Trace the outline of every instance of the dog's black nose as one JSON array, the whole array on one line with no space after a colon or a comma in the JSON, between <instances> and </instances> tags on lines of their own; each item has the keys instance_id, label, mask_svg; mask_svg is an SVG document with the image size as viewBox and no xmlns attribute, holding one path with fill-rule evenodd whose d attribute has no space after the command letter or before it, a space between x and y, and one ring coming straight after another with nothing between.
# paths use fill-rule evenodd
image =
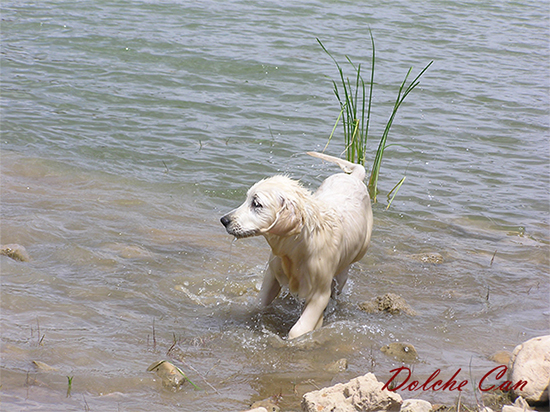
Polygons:
<instances>
[{"instance_id":1,"label":"dog's black nose","mask_svg":"<svg viewBox=\"0 0 550 412\"><path fill-rule=\"evenodd\" d=\"M222 224L226 227L229 225L230 221L230 220L227 216L223 216L220 220Z\"/></svg>"}]
</instances>

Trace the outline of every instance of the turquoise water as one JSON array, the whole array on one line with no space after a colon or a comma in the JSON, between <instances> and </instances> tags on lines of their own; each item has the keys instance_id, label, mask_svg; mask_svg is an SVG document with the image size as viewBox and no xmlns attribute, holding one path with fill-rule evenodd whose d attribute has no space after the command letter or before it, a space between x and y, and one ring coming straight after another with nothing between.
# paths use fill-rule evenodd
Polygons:
<instances>
[{"instance_id":1,"label":"turquoise water","mask_svg":"<svg viewBox=\"0 0 550 412\"><path fill-rule=\"evenodd\" d=\"M413 369L420 379L439 369L450 377L459 367L478 379L495 365L487 357L548 331L549 207L549 4L449 2L400 3L308 2L105 2L96 0L69 4L54 2L2 2L1 131L1 244L23 244L33 260L22 264L2 256L2 406L11 410L161 410L242 410L255 401L282 393L282 410L298 410L302 392L372 371L383 381L398 362L383 355L378 349L393 341L413 343L422 359ZM410 66L414 76L433 59L434 63L398 112L383 164L371 249L354 268L343 296L328 308L325 327L296 344L281 340L299 314L299 305L286 295L265 313L254 313L252 306L269 251L262 238L233 242L219 222L220 216L241 203L248 187L261 178L284 172L314 189L335 169L303 154L308 150L323 150L340 110L331 88L338 71L316 41L317 37L343 63L345 54L368 70L371 53L369 26L375 38L377 58L369 164L401 83ZM399 293L420 314L416 317L364 314L356 304L389 292ZM185 370L202 391L167 391L147 366L168 358ZM422 393L414 395L433 402L455 402L456 393ZM326 364L347 357L349 369L338 374L326 372ZM406 180L388 211L386 194L405 174ZM339 156L344 149L342 136L336 135L326 151ZM35 370L34 359L58 369L48 373ZM422 256L436 253L443 263L423 263ZM73 376L71 396L67 398L67 376ZM463 396L475 403L472 389Z\"/></svg>"}]
</instances>

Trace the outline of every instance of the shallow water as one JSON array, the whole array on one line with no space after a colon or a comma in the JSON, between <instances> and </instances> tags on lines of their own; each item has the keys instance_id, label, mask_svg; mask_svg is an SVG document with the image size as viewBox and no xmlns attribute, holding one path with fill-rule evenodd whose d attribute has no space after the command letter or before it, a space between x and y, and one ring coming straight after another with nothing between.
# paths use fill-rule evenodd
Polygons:
<instances>
[{"instance_id":1,"label":"shallow water","mask_svg":"<svg viewBox=\"0 0 550 412\"><path fill-rule=\"evenodd\" d=\"M385 356L379 349L392 342L412 343L420 355L413 374L423 380L439 368L445 378L461 368L460 379L478 380L496 365L487 358L497 352L549 331L549 97L548 3L488 5L475 2L371 3L365 8L350 2L280 2L275 6L240 1L185 3L87 1L72 5L8 1L2 3L2 63L1 244L23 244L31 257L30 263L0 257L2 322L1 407L7 410L240 410L261 399L279 395L282 410L297 410L303 392L373 371L383 381L400 362ZM303 155L305 151L323 149L339 111L330 83L338 74L315 40L317 36L343 62L345 53L368 68L370 53L369 26L378 47L371 148L374 152L400 83L411 65L415 75L432 59L433 64L398 113L383 166L371 248L364 259L354 266L343 294L327 308L324 328L296 341L281 340L299 315L301 305L286 293L263 314L252 308L269 251L262 238L234 242L219 223L219 216L240 204L249 186L262 177L285 172L313 189L336 168ZM398 293L418 312L418 316L363 313L357 304L389 292ZM187 386L177 392L165 388L147 366L166 358L181 367L202 391ZM457 392L420 392L413 395L434 402L455 402ZM408 177L388 211L385 195L405 173ZM329 372L327 365L344 357L350 363L346 372ZM343 151L342 138L335 137L326 151L338 155ZM37 371L31 361L43 361L57 370ZM474 383L462 397L475 404ZM437 254L439 263L422 261L428 254ZM72 377L71 392L67 398L68 377Z\"/></svg>"}]
</instances>

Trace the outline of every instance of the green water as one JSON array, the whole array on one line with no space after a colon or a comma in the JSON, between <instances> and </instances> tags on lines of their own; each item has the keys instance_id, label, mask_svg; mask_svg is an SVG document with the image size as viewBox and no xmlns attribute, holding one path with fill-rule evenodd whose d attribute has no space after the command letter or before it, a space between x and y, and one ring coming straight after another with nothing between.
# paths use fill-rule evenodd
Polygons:
<instances>
[{"instance_id":1,"label":"green water","mask_svg":"<svg viewBox=\"0 0 550 412\"><path fill-rule=\"evenodd\" d=\"M402 2L394 4L315 1L302 3L95 1L74 3L4 1L1 7L1 243L25 245L32 261L22 263L1 256L2 410L185 410L194 411L243 410L256 400L282 394L282 410L298 410L301 393L372 371L383 381L398 363L378 350L394 341L413 343L422 359L413 370L422 379L439 369L450 377L459 367L478 379L495 365L488 356L549 331L549 34L548 1L534 4L461 2ZM295 343L281 340L299 314L299 304L286 294L263 314L252 309L269 251L263 239L231 240L218 218L241 203L248 187L263 177L285 172L314 190L335 168L304 155L309 150L323 150L339 112L331 83L339 74L316 40L316 36L343 63L345 53L368 68L371 56L369 26L376 40L377 65L369 148L372 158L401 82L410 66L416 75L431 59L434 63L398 113L382 167L379 200L374 209L375 226L370 251L353 269L343 295L327 309L325 327ZM415 317L361 313L356 304L389 292L400 294L419 314ZM202 390L169 391L147 367L162 358L177 363ZM455 402L457 394L424 392L414 396L434 402ZM405 174L407 179L388 211L385 195ZM338 155L344 150L342 135L335 135L326 152ZM347 357L348 371L328 373L327 364ZM34 359L56 368L50 372L35 371ZM436 253L443 263L423 263L422 256ZM72 376L71 397L67 397L67 376ZM463 396L475 404L471 387Z\"/></svg>"}]
</instances>

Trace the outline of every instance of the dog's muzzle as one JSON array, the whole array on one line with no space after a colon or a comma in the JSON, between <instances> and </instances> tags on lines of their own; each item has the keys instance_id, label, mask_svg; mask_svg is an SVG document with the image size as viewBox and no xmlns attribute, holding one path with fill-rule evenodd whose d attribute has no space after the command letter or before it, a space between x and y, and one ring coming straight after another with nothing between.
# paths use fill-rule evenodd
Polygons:
<instances>
[{"instance_id":1,"label":"dog's muzzle","mask_svg":"<svg viewBox=\"0 0 550 412\"><path fill-rule=\"evenodd\" d=\"M227 228L230 223L231 223L231 219L227 216L229 215L224 215L220 220L223 225Z\"/></svg>"},{"instance_id":2,"label":"dog's muzzle","mask_svg":"<svg viewBox=\"0 0 550 412\"><path fill-rule=\"evenodd\" d=\"M245 230L241 227L240 223L236 220L232 219L231 212L221 218L220 221L224 226L229 234L234 236L236 238L244 238L257 235L258 234L256 230Z\"/></svg>"}]
</instances>

